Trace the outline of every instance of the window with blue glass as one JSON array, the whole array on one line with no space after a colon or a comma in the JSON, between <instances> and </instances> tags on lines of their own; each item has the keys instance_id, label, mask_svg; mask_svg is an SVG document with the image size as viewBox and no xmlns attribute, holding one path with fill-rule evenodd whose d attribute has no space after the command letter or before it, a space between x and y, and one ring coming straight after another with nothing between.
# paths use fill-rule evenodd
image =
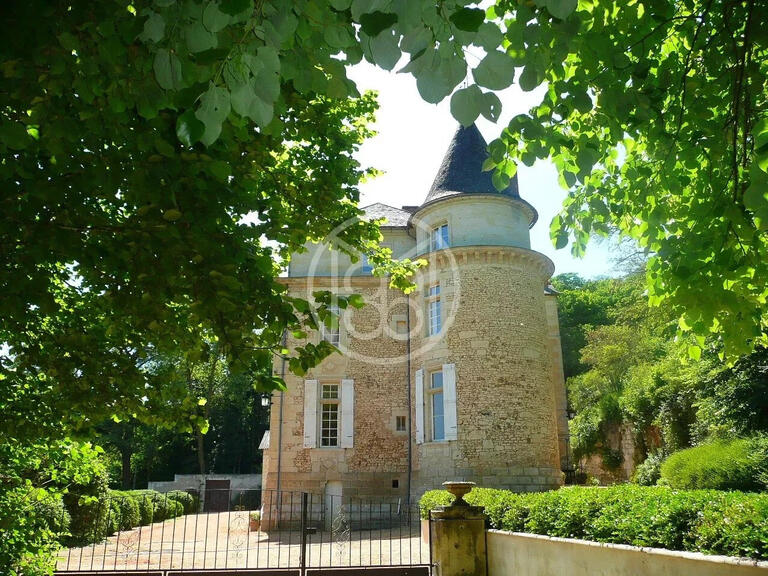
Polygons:
<instances>
[{"instance_id":1,"label":"window with blue glass","mask_svg":"<svg viewBox=\"0 0 768 576\"><path fill-rule=\"evenodd\" d=\"M431 250L438 250L450 247L449 236L449 229L447 224L442 224L432 229L431 242Z\"/></svg>"}]
</instances>

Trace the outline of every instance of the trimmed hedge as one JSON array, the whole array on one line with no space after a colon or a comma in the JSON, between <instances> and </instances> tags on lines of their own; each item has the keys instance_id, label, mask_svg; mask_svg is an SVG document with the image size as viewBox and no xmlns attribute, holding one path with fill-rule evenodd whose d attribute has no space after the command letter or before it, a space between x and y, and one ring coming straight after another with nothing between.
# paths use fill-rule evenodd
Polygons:
<instances>
[{"instance_id":1,"label":"trimmed hedge","mask_svg":"<svg viewBox=\"0 0 768 576\"><path fill-rule=\"evenodd\" d=\"M166 497L170 499L178 502L182 505L184 514L192 513L197 511L199 503L198 499L188 492L181 490L174 490L166 493Z\"/></svg>"},{"instance_id":2,"label":"trimmed hedge","mask_svg":"<svg viewBox=\"0 0 768 576\"><path fill-rule=\"evenodd\" d=\"M141 525L146 525L154 522L158 522L180 516L184 514L184 507L181 502L171 496L171 493L165 494L160 493L153 490L134 490L122 493L136 500L139 506L140 522Z\"/></svg>"},{"instance_id":3,"label":"trimmed hedge","mask_svg":"<svg viewBox=\"0 0 768 576\"><path fill-rule=\"evenodd\" d=\"M141 520L140 509L138 500L125 492L115 491L110 492L111 505L115 515L115 530L127 530L139 525Z\"/></svg>"},{"instance_id":4,"label":"trimmed hedge","mask_svg":"<svg viewBox=\"0 0 768 576\"><path fill-rule=\"evenodd\" d=\"M768 494L715 491L711 490L677 491L663 486L651 487L620 485L609 487L569 487L550 492L517 494L509 491L476 488L465 498L468 503L485 508L489 526L496 529L586 540L764 559L768 559ZM420 500L421 517L427 517L429 509L450 503L452 496L444 491L429 491Z\"/></svg>"},{"instance_id":5,"label":"trimmed hedge","mask_svg":"<svg viewBox=\"0 0 768 576\"><path fill-rule=\"evenodd\" d=\"M768 470L768 437L758 437L729 440L716 440L692 448L679 451L671 455L662 463L660 483L679 489L707 489L752 491L765 489Z\"/></svg>"},{"instance_id":6,"label":"trimmed hedge","mask_svg":"<svg viewBox=\"0 0 768 576\"><path fill-rule=\"evenodd\" d=\"M166 495L152 490L136 490L134 491L109 491L98 496L83 497L82 492L76 501L72 495L70 501L71 522L67 510L63 510L65 517L56 511L69 526L70 535L63 540L64 545L79 546L101 541L119 531L179 517L185 513L185 503L190 511L196 511L197 502L192 495L182 491L170 492ZM46 518L52 514L45 514Z\"/></svg>"}]
</instances>

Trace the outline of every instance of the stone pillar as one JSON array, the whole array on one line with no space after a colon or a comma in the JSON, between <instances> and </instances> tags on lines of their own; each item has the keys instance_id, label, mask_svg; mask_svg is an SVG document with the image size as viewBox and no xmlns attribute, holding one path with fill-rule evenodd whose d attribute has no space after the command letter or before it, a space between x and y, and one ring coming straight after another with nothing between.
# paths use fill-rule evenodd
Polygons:
<instances>
[{"instance_id":1,"label":"stone pillar","mask_svg":"<svg viewBox=\"0 0 768 576\"><path fill-rule=\"evenodd\" d=\"M481 507L470 506L462 498L476 485L472 482L444 482L443 486L456 498L450 506L441 507L430 511L431 530L430 539L431 555L435 576L487 576L487 559L486 548L485 515Z\"/></svg>"}]
</instances>

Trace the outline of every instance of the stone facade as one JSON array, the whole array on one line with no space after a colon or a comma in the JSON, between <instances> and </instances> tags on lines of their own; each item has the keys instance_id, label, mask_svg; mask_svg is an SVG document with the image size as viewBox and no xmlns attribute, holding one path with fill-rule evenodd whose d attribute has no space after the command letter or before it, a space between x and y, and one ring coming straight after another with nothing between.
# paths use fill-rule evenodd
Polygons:
<instances>
[{"instance_id":1,"label":"stone facade","mask_svg":"<svg viewBox=\"0 0 768 576\"><path fill-rule=\"evenodd\" d=\"M552 273L552 265L546 258L532 251L509 247L469 247L452 249L452 259L440 254L432 260L425 276L434 265L445 289L445 309L451 309L455 298L459 298L452 324L433 347L423 346L424 334L414 334L412 348L426 350L414 358L412 373L419 369L429 370L449 362L456 366L456 383L458 436L456 442L423 442L417 451L415 488L418 493L438 487L446 478L475 481L481 486L524 490L553 488L560 483L561 472L556 419L556 402L551 373L544 286Z\"/></svg>"},{"instance_id":2,"label":"stone facade","mask_svg":"<svg viewBox=\"0 0 768 576\"><path fill-rule=\"evenodd\" d=\"M567 423L556 297L546 286L555 269L547 257L531 250L528 229L537 218L534 209L517 195L517 183L499 194L481 169L486 147L476 129L459 129L424 205L402 209L376 204L366 210L371 218L386 217L383 242L393 250L393 257L424 257L428 263L414 279L418 289L407 296L388 288L386 279L373 278L363 266L318 244L293 259L286 283L290 295L309 299L314 290L362 294L367 306L340 312L339 351L301 378L285 371L282 361L275 362L275 372L285 376L287 391L273 395L269 445L264 452L264 489L270 491L302 491L332 497L410 499L448 480L472 480L482 486L541 491L560 485L567 456ZM287 348L305 344L288 337ZM314 332L306 338L315 343L323 336Z\"/></svg>"},{"instance_id":3,"label":"stone facade","mask_svg":"<svg viewBox=\"0 0 768 576\"><path fill-rule=\"evenodd\" d=\"M328 483L341 481L344 496L376 497L383 496L400 498L405 496L408 466L408 433L396 431L396 416L407 416L408 388L405 355L406 339L379 337L368 340L348 339L349 333L356 329L366 333L379 325L378 309L370 305L358 310L346 312L341 322L341 344L356 354L333 354L301 379L287 371L285 376L288 392L273 395L270 425L270 444L264 455L263 473L265 490L324 492ZM354 438L352 448L330 447L304 448L305 380L316 379L320 382L339 382L342 378L354 381ZM386 279L360 277L355 280L355 293L361 294L367 302L374 302L377 298L402 299L402 294L388 289ZM286 282L292 295L306 298L307 278L287 278ZM312 285L315 289L333 289L333 284L329 278L315 279ZM397 303L391 307L390 319L405 315L406 303ZM375 354L386 360L380 365L372 366L365 362L364 356ZM282 450L279 485L277 471L278 447ZM288 338L287 348L307 343ZM319 334L309 334L310 341L318 342ZM283 368L278 361L275 367L278 372ZM283 425L279 421L282 403ZM393 480L397 480L397 487L393 488Z\"/></svg>"}]
</instances>

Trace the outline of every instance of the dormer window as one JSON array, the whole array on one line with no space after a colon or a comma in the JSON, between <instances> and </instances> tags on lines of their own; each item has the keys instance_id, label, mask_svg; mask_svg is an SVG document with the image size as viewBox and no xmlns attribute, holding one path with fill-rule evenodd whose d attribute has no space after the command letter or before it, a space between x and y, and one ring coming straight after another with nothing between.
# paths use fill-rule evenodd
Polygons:
<instances>
[{"instance_id":1,"label":"dormer window","mask_svg":"<svg viewBox=\"0 0 768 576\"><path fill-rule=\"evenodd\" d=\"M449 231L447 223L444 223L432 229L431 240L431 249L432 251L444 249L450 247L449 236Z\"/></svg>"}]
</instances>

